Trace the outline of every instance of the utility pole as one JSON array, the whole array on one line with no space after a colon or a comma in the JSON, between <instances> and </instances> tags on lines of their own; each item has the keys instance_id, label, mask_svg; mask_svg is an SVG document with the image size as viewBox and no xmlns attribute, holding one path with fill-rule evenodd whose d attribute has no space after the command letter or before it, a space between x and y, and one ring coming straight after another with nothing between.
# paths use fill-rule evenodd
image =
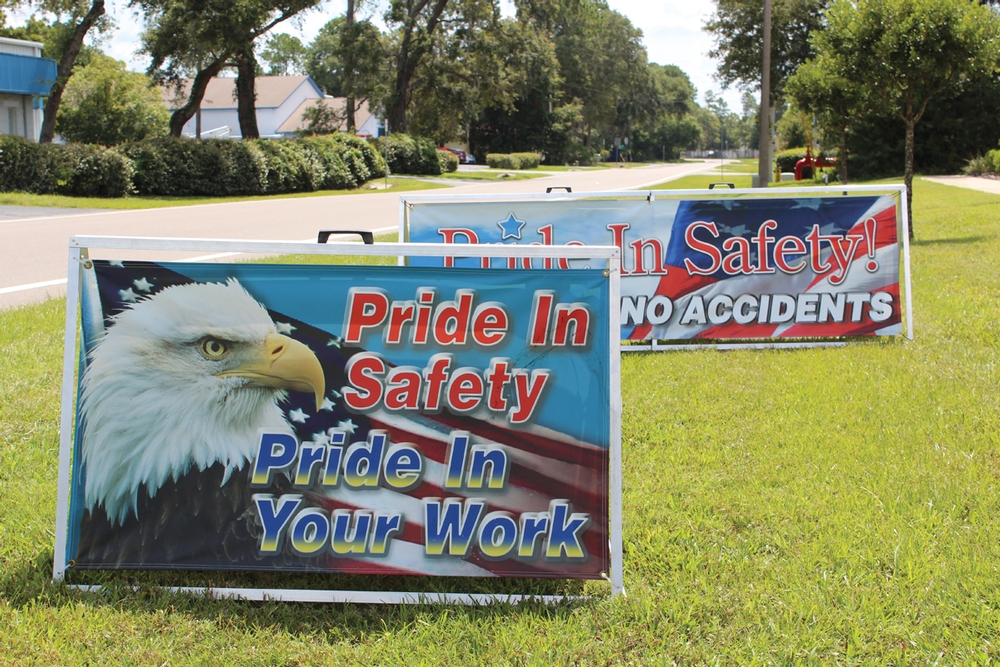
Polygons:
<instances>
[{"instance_id":1,"label":"utility pole","mask_svg":"<svg viewBox=\"0 0 1000 667\"><path fill-rule=\"evenodd\" d=\"M766 187L770 179L770 167L771 163L770 148L770 90L771 48L771 0L763 0L763 31L761 94L759 112L760 119L759 134L759 154L758 187Z\"/></svg>"}]
</instances>

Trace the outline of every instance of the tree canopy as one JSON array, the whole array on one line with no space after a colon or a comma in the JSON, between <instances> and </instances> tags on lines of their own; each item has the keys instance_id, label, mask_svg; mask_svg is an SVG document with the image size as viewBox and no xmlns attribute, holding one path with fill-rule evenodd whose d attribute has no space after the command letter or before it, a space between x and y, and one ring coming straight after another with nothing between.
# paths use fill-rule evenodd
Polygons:
<instances>
[{"instance_id":1,"label":"tree canopy","mask_svg":"<svg viewBox=\"0 0 1000 667\"><path fill-rule=\"evenodd\" d=\"M144 74L127 71L124 62L99 54L91 58L87 64L79 69L67 85L57 120L56 129L62 137L69 141L113 146L122 143L166 135L168 126L169 114L163 104L161 93Z\"/></svg>"},{"instance_id":2,"label":"tree canopy","mask_svg":"<svg viewBox=\"0 0 1000 667\"><path fill-rule=\"evenodd\" d=\"M882 112L894 114L906 127L904 176L908 201L912 200L915 128L933 99L953 88L995 70L1000 62L1000 21L993 9L963 0L835 0L828 10L826 27L814 34L813 41L818 57L814 65L839 81L853 83L843 89L851 91L861 108L874 113Z\"/></svg>"}]
</instances>

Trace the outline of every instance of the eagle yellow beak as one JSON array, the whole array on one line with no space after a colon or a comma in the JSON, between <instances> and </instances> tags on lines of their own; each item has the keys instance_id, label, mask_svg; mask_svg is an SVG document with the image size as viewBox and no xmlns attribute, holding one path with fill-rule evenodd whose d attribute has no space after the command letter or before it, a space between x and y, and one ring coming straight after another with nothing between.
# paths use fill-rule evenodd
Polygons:
<instances>
[{"instance_id":1,"label":"eagle yellow beak","mask_svg":"<svg viewBox=\"0 0 1000 667\"><path fill-rule=\"evenodd\" d=\"M281 334L273 333L267 335L262 358L235 368L218 373L217 377L245 377L261 385L309 393L314 393L317 412L320 408L325 395L325 377L322 367L314 353L304 344Z\"/></svg>"}]
</instances>

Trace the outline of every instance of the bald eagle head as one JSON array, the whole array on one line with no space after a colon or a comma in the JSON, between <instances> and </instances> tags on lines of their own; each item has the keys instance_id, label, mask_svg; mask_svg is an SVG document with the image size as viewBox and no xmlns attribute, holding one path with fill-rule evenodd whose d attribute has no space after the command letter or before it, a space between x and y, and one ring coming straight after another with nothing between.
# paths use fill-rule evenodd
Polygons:
<instances>
[{"instance_id":1,"label":"bald eagle head","mask_svg":"<svg viewBox=\"0 0 1000 667\"><path fill-rule=\"evenodd\" d=\"M122 522L136 506L139 487L143 484L152 496L170 478L176 480L193 468L203 470L219 462L226 467L226 479L254 454L259 428L292 432L278 403L290 390L314 393L318 408L325 391L324 373L314 354L305 345L279 333L267 312L235 279L223 284L192 284L169 287L121 312L94 348L83 378L82 409L84 424L82 455L86 468L85 503L91 510L103 504L111 523Z\"/></svg>"}]
</instances>

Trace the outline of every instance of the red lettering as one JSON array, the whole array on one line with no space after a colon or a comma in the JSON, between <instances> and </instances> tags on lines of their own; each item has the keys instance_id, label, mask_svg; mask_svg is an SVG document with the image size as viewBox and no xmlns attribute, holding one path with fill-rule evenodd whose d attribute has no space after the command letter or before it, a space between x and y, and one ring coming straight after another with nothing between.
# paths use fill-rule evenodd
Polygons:
<instances>
[{"instance_id":1,"label":"red lettering","mask_svg":"<svg viewBox=\"0 0 1000 667\"><path fill-rule=\"evenodd\" d=\"M360 344L363 329L380 326L385 319L388 312L389 301L387 295L380 291L365 290L360 288L350 288L348 298L344 341L351 344Z\"/></svg>"},{"instance_id":2,"label":"red lettering","mask_svg":"<svg viewBox=\"0 0 1000 667\"><path fill-rule=\"evenodd\" d=\"M684 264L689 275L711 275L718 270L722 262L721 252L712 244L701 241L694 236L694 232L698 229L706 228L715 238L720 235L714 222L700 222L691 223L685 231L685 241L689 248L697 252L707 255L712 261L709 267L701 269L691 260L685 257Z\"/></svg>"},{"instance_id":3,"label":"red lettering","mask_svg":"<svg viewBox=\"0 0 1000 667\"><path fill-rule=\"evenodd\" d=\"M777 241L774 251L774 261L778 269L787 274L794 274L801 271L806 267L807 263L804 259L798 264L793 266L787 261L787 255L800 255L806 253L806 247L803 241L797 237L793 236L786 236Z\"/></svg>"},{"instance_id":4,"label":"red lettering","mask_svg":"<svg viewBox=\"0 0 1000 667\"><path fill-rule=\"evenodd\" d=\"M492 346L501 342L507 333L509 318L501 303L495 302L488 302L480 305L476 310L473 317L472 334L474 341L478 344L484 346Z\"/></svg>"},{"instance_id":5,"label":"red lettering","mask_svg":"<svg viewBox=\"0 0 1000 667\"><path fill-rule=\"evenodd\" d=\"M483 379L474 368L462 368L456 370L452 377L447 389L447 399L449 409L457 413L464 413L475 409L481 402L484 388Z\"/></svg>"},{"instance_id":6,"label":"red lettering","mask_svg":"<svg viewBox=\"0 0 1000 667\"><path fill-rule=\"evenodd\" d=\"M375 353L365 352L352 356L345 368L348 381L351 386L343 388L342 393L345 402L350 409L357 411L363 411L372 409L378 406L382 398L383 388L381 381L377 377L385 374L387 367L385 361Z\"/></svg>"},{"instance_id":7,"label":"red lettering","mask_svg":"<svg viewBox=\"0 0 1000 667\"><path fill-rule=\"evenodd\" d=\"M590 313L585 304L559 304L556 308L556 318L553 346L566 346L571 323L573 327L572 346L585 346L589 331Z\"/></svg>"},{"instance_id":8,"label":"red lettering","mask_svg":"<svg viewBox=\"0 0 1000 667\"><path fill-rule=\"evenodd\" d=\"M529 326L529 346L542 346L546 344L548 337L549 323L551 315L551 310L554 299L554 292L547 290L537 290L535 294Z\"/></svg>"},{"instance_id":9,"label":"red lettering","mask_svg":"<svg viewBox=\"0 0 1000 667\"><path fill-rule=\"evenodd\" d=\"M456 243L455 238L460 235L466 238L467 243L472 244L478 244L479 240L477 235L473 230L464 228L439 228L438 233L444 237L444 243ZM444 267L454 267L454 257L444 257Z\"/></svg>"},{"instance_id":10,"label":"red lettering","mask_svg":"<svg viewBox=\"0 0 1000 667\"><path fill-rule=\"evenodd\" d=\"M404 409L417 410L419 406L419 402L421 383L421 373L417 369L410 367L397 367L390 372L387 382L387 389L385 399L385 407L390 410L400 410Z\"/></svg>"},{"instance_id":11,"label":"red lettering","mask_svg":"<svg viewBox=\"0 0 1000 667\"><path fill-rule=\"evenodd\" d=\"M456 293L457 301L442 302L436 310L434 319L433 330L435 341L441 345L465 345L467 338L469 322L474 295L473 290L458 290Z\"/></svg>"}]
</instances>

